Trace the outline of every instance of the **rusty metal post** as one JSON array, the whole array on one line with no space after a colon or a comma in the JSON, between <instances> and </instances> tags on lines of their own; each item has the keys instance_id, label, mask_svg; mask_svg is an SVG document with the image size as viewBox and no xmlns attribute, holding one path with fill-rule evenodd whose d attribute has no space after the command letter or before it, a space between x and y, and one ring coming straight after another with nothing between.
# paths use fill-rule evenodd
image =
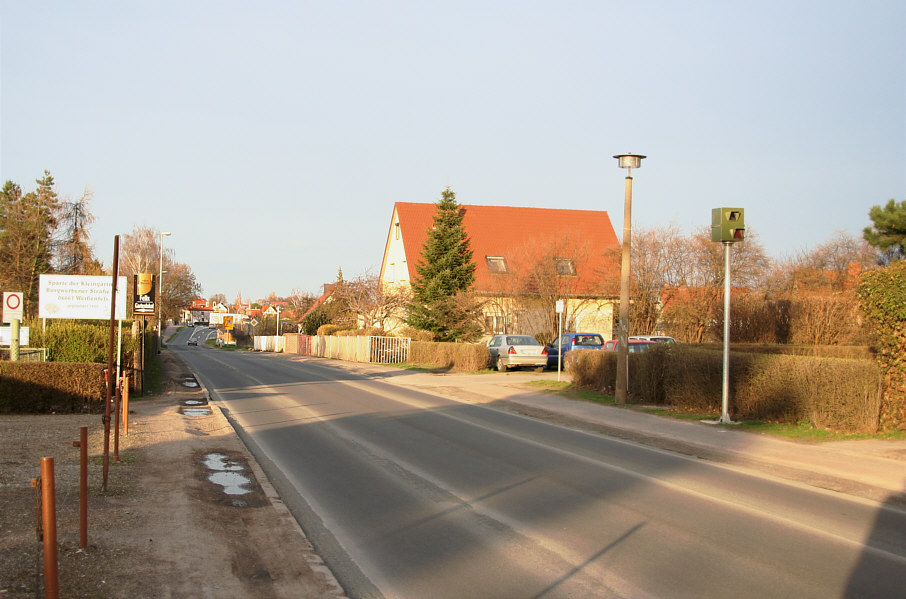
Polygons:
<instances>
[{"instance_id":1,"label":"rusty metal post","mask_svg":"<svg viewBox=\"0 0 906 599\"><path fill-rule=\"evenodd\" d=\"M124 434L128 436L129 432L129 379L128 375L123 375L123 412Z\"/></svg>"},{"instance_id":2,"label":"rusty metal post","mask_svg":"<svg viewBox=\"0 0 906 599\"><path fill-rule=\"evenodd\" d=\"M120 425L121 393L120 381L119 378L116 382L115 402L114 409L114 462L119 462L119 429Z\"/></svg>"},{"instance_id":3,"label":"rusty metal post","mask_svg":"<svg viewBox=\"0 0 906 599\"><path fill-rule=\"evenodd\" d=\"M45 589L45 599L58 599L59 595L58 570L58 554L56 532L55 486L54 477L54 457L41 457L41 477L42 507Z\"/></svg>"},{"instance_id":4,"label":"rusty metal post","mask_svg":"<svg viewBox=\"0 0 906 599\"><path fill-rule=\"evenodd\" d=\"M80 548L87 547L87 523L88 477L88 427L84 426L80 428L80 441L73 442L73 446L80 448L80 510L79 512Z\"/></svg>"}]
</instances>

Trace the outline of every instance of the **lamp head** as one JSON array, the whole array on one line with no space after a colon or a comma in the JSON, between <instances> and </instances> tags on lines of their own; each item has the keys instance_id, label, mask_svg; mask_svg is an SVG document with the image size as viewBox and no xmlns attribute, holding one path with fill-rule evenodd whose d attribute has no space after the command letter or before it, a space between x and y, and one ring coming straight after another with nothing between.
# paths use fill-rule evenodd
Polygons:
<instances>
[{"instance_id":1,"label":"lamp head","mask_svg":"<svg viewBox=\"0 0 906 599\"><path fill-rule=\"evenodd\" d=\"M643 159L647 157L643 155L637 155L630 153L626 154L616 155L612 156L617 159L619 163L619 167L631 169L640 167L642 158Z\"/></svg>"}]
</instances>

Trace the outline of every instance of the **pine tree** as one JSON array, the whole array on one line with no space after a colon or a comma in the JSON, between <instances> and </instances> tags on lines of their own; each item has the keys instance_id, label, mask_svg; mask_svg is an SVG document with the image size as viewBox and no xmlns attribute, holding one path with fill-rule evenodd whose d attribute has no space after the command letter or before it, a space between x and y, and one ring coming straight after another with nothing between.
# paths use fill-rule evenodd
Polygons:
<instances>
[{"instance_id":1,"label":"pine tree","mask_svg":"<svg viewBox=\"0 0 906 599\"><path fill-rule=\"evenodd\" d=\"M864 228L863 232L864 238L870 245L885 252L890 260L897 260L906 257L906 201L898 202L891 198L884 207L874 206L870 209L869 216L874 226Z\"/></svg>"},{"instance_id":2,"label":"pine tree","mask_svg":"<svg viewBox=\"0 0 906 599\"><path fill-rule=\"evenodd\" d=\"M59 208L57 195L53 188L54 180L49 171L44 171L44 176L36 181L37 191L24 194L19 186L8 180L0 193L0 281L5 289L20 291L24 294L24 306L26 314L34 316L37 312L39 274L51 272L52 236L57 224L56 218Z\"/></svg>"},{"instance_id":3,"label":"pine tree","mask_svg":"<svg viewBox=\"0 0 906 599\"><path fill-rule=\"evenodd\" d=\"M436 206L433 228L429 232L422 252L421 261L415 266L417 275L412 282L413 301L409 306L408 324L416 328L432 332L436 340L443 341L463 340L473 337L478 330L475 321L479 308L462 295L473 285L475 268L470 242L463 227L463 214L451 188L447 186Z\"/></svg>"}]
</instances>

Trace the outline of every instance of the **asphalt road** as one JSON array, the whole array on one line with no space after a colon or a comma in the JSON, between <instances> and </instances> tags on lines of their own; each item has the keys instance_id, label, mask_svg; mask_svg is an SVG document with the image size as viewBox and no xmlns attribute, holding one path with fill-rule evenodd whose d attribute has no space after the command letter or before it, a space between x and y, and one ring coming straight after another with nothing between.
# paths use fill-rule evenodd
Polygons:
<instances>
[{"instance_id":1,"label":"asphalt road","mask_svg":"<svg viewBox=\"0 0 906 599\"><path fill-rule=\"evenodd\" d=\"M878 504L721 466L602 436L580 432L479 405L464 404L348 372L326 360L189 347L185 328L170 345L193 368L248 444L318 550L351 597L459 598L602 597L797 597L906 597L906 513Z\"/></svg>"}]
</instances>

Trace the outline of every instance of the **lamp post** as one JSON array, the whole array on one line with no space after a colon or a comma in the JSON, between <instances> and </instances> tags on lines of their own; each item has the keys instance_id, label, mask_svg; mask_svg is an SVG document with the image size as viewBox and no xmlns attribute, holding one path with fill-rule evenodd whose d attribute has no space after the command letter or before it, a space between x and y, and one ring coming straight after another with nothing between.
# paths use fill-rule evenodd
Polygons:
<instances>
[{"instance_id":1,"label":"lamp post","mask_svg":"<svg viewBox=\"0 0 906 599\"><path fill-rule=\"evenodd\" d=\"M158 300L158 343L157 345L158 353L160 353L162 345L162 315L163 293L163 270L162 266L163 254L163 236L170 236L171 232L160 232L159 235L160 239L159 246L159 273L158 284L159 288L157 302Z\"/></svg>"},{"instance_id":2,"label":"lamp post","mask_svg":"<svg viewBox=\"0 0 906 599\"><path fill-rule=\"evenodd\" d=\"M630 278L631 236L632 168L640 168L641 160L647 156L629 153L612 156L618 160L619 168L626 168L624 210L624 221L622 243L620 298L618 334L618 361L615 394L615 400L617 404L625 404L627 400L628 378L629 328Z\"/></svg>"}]
</instances>

